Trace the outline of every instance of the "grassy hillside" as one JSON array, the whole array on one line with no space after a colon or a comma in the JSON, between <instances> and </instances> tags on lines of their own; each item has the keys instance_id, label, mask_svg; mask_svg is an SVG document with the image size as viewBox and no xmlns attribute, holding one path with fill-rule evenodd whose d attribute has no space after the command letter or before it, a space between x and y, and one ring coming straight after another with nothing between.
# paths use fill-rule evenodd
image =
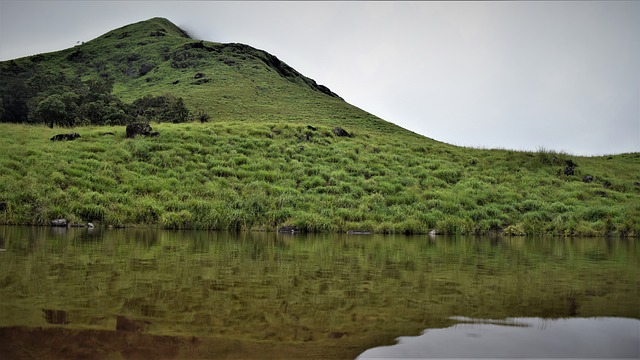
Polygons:
<instances>
[{"instance_id":1,"label":"grassy hillside","mask_svg":"<svg viewBox=\"0 0 640 360\"><path fill-rule=\"evenodd\" d=\"M273 230L284 225L295 225L304 230L322 232L356 230L413 233L437 232L463 234L480 233L638 236L640 229L640 153L601 157L576 157L545 150L532 153L501 150L468 149L444 144L410 132L350 105L326 88L301 75L270 54L240 44L218 44L190 39L186 34L165 19L154 19L112 31L97 39L67 50L0 63L4 75L27 83L39 74L60 72L86 79L112 79L114 94L127 103L146 95L172 94L183 98L193 114L206 113L211 117L208 123L151 124L160 137L125 139L124 126L84 126L71 129L50 129L42 125L0 124L0 201L9 205L0 222L8 224L48 224L51 219L63 217L78 222L93 221L106 226L159 226L168 228L245 229ZM74 131L82 135L75 141L53 142L48 139L57 133ZM338 125L354 136L341 138L331 131ZM564 169L573 162L574 175L566 175ZM594 181L583 181L588 174Z\"/></svg>"},{"instance_id":2,"label":"grassy hillside","mask_svg":"<svg viewBox=\"0 0 640 360\"><path fill-rule=\"evenodd\" d=\"M347 129L355 133L353 138L335 136L328 125L312 123L317 130L310 130L305 123L256 121L221 121L212 123L152 124L161 135L155 138L125 139L124 127L85 127L74 129L83 136L72 142L52 142L48 139L55 131L43 126L1 124L0 129L4 151L0 159L0 197L11 206L3 221L10 224L47 224L52 219L63 217L77 221L92 221L115 226L156 224L169 228L248 229L273 229L286 224L296 225L308 231L341 231L364 229L380 232L427 232L434 229L442 233L482 233L505 230L518 234L603 235L609 233L634 236L640 233L640 189L634 182L639 173L640 154L593 158L570 157L578 165L573 176L564 175L566 155L549 152L527 153L510 151L466 149L437 143L410 133L389 135L380 130L354 125ZM584 175L593 175L596 181L584 183ZM115 136L101 136L110 130Z\"/></svg>"}]
</instances>

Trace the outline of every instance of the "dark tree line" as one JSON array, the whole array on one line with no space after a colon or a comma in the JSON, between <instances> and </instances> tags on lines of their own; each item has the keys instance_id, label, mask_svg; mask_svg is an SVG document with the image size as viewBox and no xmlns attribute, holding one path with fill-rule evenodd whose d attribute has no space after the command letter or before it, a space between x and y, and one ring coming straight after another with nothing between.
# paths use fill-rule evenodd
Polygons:
<instances>
[{"instance_id":1,"label":"dark tree line","mask_svg":"<svg viewBox=\"0 0 640 360\"><path fill-rule=\"evenodd\" d=\"M55 125L67 127L83 125L124 125L138 121L172 122L176 123L188 121L190 114L182 99L171 95L145 96L128 105L112 93L113 81L109 79L83 80L78 77L69 77L63 73L37 72L30 73L25 71L20 71L7 67L0 72L0 122L41 124L45 123L51 127Z\"/></svg>"}]
</instances>

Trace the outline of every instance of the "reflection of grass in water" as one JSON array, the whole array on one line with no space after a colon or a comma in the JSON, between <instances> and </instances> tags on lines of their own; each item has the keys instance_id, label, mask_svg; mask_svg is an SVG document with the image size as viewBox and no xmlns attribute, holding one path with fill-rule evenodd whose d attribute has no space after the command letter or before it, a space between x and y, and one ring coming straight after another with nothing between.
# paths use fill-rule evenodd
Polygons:
<instances>
[{"instance_id":1,"label":"reflection of grass in water","mask_svg":"<svg viewBox=\"0 0 640 360\"><path fill-rule=\"evenodd\" d=\"M0 264L0 325L46 326L41 309L67 310L70 327L115 329L115 315L150 321L146 331L159 334L210 335L260 340L293 342L341 340L379 343L389 341L399 335L409 335L429 326L445 325L453 315L477 318L497 318L522 316L563 317L575 312L580 316L613 316L640 317L636 302L640 294L638 263L639 249L633 240L575 239L503 239L445 238L368 236L364 237L332 236L295 237L261 233L228 234L199 232L107 231L90 238L85 230L69 231L61 237L46 237L47 229L6 228L6 251Z\"/></svg>"}]
</instances>

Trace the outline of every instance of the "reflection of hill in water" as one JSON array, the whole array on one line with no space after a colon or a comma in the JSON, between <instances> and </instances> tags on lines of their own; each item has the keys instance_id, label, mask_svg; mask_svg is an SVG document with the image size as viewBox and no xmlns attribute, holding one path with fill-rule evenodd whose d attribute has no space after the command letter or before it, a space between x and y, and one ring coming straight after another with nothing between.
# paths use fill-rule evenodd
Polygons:
<instances>
[{"instance_id":1,"label":"reflection of hill in water","mask_svg":"<svg viewBox=\"0 0 640 360\"><path fill-rule=\"evenodd\" d=\"M430 358L626 358L635 359L640 358L640 321L636 319L622 318L571 318L553 319L531 318L510 318L503 320L486 320L458 317L454 319L461 322L448 328L440 329L428 329L419 337L400 337L397 345L370 349L360 355L357 359Z\"/></svg>"},{"instance_id":2,"label":"reflection of hill in water","mask_svg":"<svg viewBox=\"0 0 640 360\"><path fill-rule=\"evenodd\" d=\"M289 349L299 349L289 357L296 358L317 350L318 358L354 358L367 349L392 343L397 336L417 334L424 329L450 326L456 322L451 316L497 319L520 316L548 318L601 316L639 318L640 278L638 272L639 246L630 239L494 238L358 235L298 235L270 233L232 233L197 231L161 231L134 229L65 229L54 234L50 228L0 227L0 236L6 250L0 253L0 327L10 340L4 349L0 340L0 358L15 358L1 355L25 343L50 355L36 336L64 337L70 331L88 341L112 341L113 349L104 349L104 356L117 352L124 336L112 333L124 329L141 341L152 341L151 336L170 336L180 345L194 337L202 344L213 338L237 341L259 349L272 348L278 355ZM237 357L246 357L248 347L228 350ZM199 345L193 358L203 358L208 345Z\"/></svg>"}]
</instances>

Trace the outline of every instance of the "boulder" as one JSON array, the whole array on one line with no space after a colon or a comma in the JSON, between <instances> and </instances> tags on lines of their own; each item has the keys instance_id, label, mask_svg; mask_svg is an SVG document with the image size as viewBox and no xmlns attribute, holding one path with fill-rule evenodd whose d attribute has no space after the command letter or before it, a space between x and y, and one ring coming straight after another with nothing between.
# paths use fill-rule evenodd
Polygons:
<instances>
[{"instance_id":1,"label":"boulder","mask_svg":"<svg viewBox=\"0 0 640 360\"><path fill-rule=\"evenodd\" d=\"M66 134L58 134L54 136L49 140L53 141L57 141L70 140L68 141L74 140L81 137L80 134L76 133L70 133Z\"/></svg>"},{"instance_id":2,"label":"boulder","mask_svg":"<svg viewBox=\"0 0 640 360\"><path fill-rule=\"evenodd\" d=\"M145 63L141 65L138 72L140 76L143 76L150 72L154 67L154 65L153 64Z\"/></svg>"},{"instance_id":3,"label":"boulder","mask_svg":"<svg viewBox=\"0 0 640 360\"><path fill-rule=\"evenodd\" d=\"M594 180L593 176L589 175L587 175L583 177L583 182L588 183L592 182Z\"/></svg>"},{"instance_id":4,"label":"boulder","mask_svg":"<svg viewBox=\"0 0 640 360\"><path fill-rule=\"evenodd\" d=\"M372 234L372 232L367 230L350 230L346 232L348 233L346 234L351 235L368 235Z\"/></svg>"},{"instance_id":5,"label":"boulder","mask_svg":"<svg viewBox=\"0 0 640 360\"><path fill-rule=\"evenodd\" d=\"M332 131L336 136L343 137L352 137L352 135L345 130L340 127L334 127Z\"/></svg>"},{"instance_id":6,"label":"boulder","mask_svg":"<svg viewBox=\"0 0 640 360\"><path fill-rule=\"evenodd\" d=\"M68 222L67 221L66 219L53 219L55 220L51 220L51 226L54 227L67 227Z\"/></svg>"},{"instance_id":7,"label":"boulder","mask_svg":"<svg viewBox=\"0 0 640 360\"><path fill-rule=\"evenodd\" d=\"M135 124L130 124L126 126L126 137L129 138L134 138L139 135L146 136L152 136L153 131L150 125L145 123L133 123Z\"/></svg>"},{"instance_id":8,"label":"boulder","mask_svg":"<svg viewBox=\"0 0 640 360\"><path fill-rule=\"evenodd\" d=\"M287 226L286 226L279 228L278 232L281 233L294 233L302 231L296 226L290 225L289 225Z\"/></svg>"},{"instance_id":9,"label":"boulder","mask_svg":"<svg viewBox=\"0 0 640 360\"><path fill-rule=\"evenodd\" d=\"M578 166L578 165L571 160L570 159L565 161L566 165L567 165L564 170L564 174L567 176L571 176L574 175L574 168Z\"/></svg>"}]
</instances>

